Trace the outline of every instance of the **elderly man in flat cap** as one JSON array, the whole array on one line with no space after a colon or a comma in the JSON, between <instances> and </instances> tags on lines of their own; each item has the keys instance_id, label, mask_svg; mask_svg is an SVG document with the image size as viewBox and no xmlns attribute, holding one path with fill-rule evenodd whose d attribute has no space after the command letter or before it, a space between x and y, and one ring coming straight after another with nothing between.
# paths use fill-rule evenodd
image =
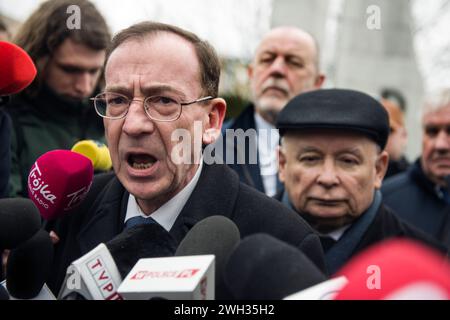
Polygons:
<instances>
[{"instance_id":1,"label":"elderly man in flat cap","mask_svg":"<svg viewBox=\"0 0 450 320\"><path fill-rule=\"evenodd\" d=\"M383 205L382 196L379 190L388 165L388 153L384 151L389 133L389 122L387 113L380 103L364 93L349 90L327 89L302 94L292 99L280 113L276 124L282 137L279 152L279 177L286 189L278 194L277 198L297 211L303 217L320 233L325 253L328 272L333 275L352 255L379 241L391 237L408 237L422 241L443 252L446 250L431 239L427 235L399 220L392 211Z\"/></svg>"}]
</instances>

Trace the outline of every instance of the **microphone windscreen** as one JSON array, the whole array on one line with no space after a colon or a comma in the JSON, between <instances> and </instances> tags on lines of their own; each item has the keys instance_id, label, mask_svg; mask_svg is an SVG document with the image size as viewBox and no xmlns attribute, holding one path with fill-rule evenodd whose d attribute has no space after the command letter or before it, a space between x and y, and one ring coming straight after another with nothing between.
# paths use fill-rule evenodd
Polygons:
<instances>
[{"instance_id":1,"label":"microphone windscreen","mask_svg":"<svg viewBox=\"0 0 450 320\"><path fill-rule=\"evenodd\" d=\"M0 301L9 300L10 298L6 290L5 289L1 284L0 287Z\"/></svg>"},{"instance_id":2,"label":"microphone windscreen","mask_svg":"<svg viewBox=\"0 0 450 320\"><path fill-rule=\"evenodd\" d=\"M104 144L100 142L92 140L83 140L78 142L72 147L71 151L81 154L85 156L91 160L94 168L94 170L101 171L109 171L112 167L112 162L108 147Z\"/></svg>"},{"instance_id":3,"label":"microphone windscreen","mask_svg":"<svg viewBox=\"0 0 450 320\"><path fill-rule=\"evenodd\" d=\"M197 223L192 228L181 242L176 251L175 255L179 256L202 255L211 254L215 255L215 276L216 290L215 295L216 299L226 299L229 295L226 289L223 277L225 265L229 257L240 241L240 233L234 222L223 216L211 216Z\"/></svg>"},{"instance_id":4,"label":"microphone windscreen","mask_svg":"<svg viewBox=\"0 0 450 320\"><path fill-rule=\"evenodd\" d=\"M396 239L382 242L369 248L353 258L337 273L348 278L348 282L334 299L336 300L439 300L450 300L450 266L444 257L419 243L403 239Z\"/></svg>"},{"instance_id":5,"label":"microphone windscreen","mask_svg":"<svg viewBox=\"0 0 450 320\"><path fill-rule=\"evenodd\" d=\"M291 294L312 286L326 280L326 278L310 259L298 249L266 234L256 234L244 238L230 257L225 270L225 282L234 299L243 300L247 299L252 300L279 300Z\"/></svg>"},{"instance_id":6,"label":"microphone windscreen","mask_svg":"<svg viewBox=\"0 0 450 320\"><path fill-rule=\"evenodd\" d=\"M106 245L112 256L121 275L122 279L124 279L138 261L140 259L147 258L164 257L173 256L176 249L176 242L170 234L161 226L157 223L153 223L151 224L144 224L135 226L125 230L113 239L106 243Z\"/></svg>"},{"instance_id":7,"label":"microphone windscreen","mask_svg":"<svg viewBox=\"0 0 450 320\"><path fill-rule=\"evenodd\" d=\"M26 88L34 79L37 73L36 68L32 60L29 56L23 49L12 43L0 41L0 96L3 96L15 94Z\"/></svg>"},{"instance_id":8,"label":"microphone windscreen","mask_svg":"<svg viewBox=\"0 0 450 320\"><path fill-rule=\"evenodd\" d=\"M39 210L42 217L47 220L55 219L63 215L80 204L88 192L93 180L93 169L92 162L86 157L80 154L66 150L54 150L45 153L36 160L31 169L28 178L28 191L29 197L36 205Z\"/></svg>"},{"instance_id":9,"label":"microphone windscreen","mask_svg":"<svg viewBox=\"0 0 450 320\"><path fill-rule=\"evenodd\" d=\"M53 260L53 245L49 235L46 231L40 229L33 237L15 249L10 252L6 269L6 278L7 288L11 296L20 299L30 299L36 297L41 290L50 273Z\"/></svg>"},{"instance_id":10,"label":"microphone windscreen","mask_svg":"<svg viewBox=\"0 0 450 320\"><path fill-rule=\"evenodd\" d=\"M5 249L13 249L33 236L41 227L41 219L38 210L32 201L28 199L18 198L12 199L0 199L0 248Z\"/></svg>"}]
</instances>

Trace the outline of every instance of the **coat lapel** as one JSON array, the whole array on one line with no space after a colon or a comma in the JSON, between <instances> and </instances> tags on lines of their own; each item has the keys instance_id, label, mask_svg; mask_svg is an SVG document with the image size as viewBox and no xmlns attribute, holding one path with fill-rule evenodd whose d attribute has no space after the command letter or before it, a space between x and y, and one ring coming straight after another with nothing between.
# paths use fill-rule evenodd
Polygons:
<instances>
[{"instance_id":1,"label":"coat lapel","mask_svg":"<svg viewBox=\"0 0 450 320\"><path fill-rule=\"evenodd\" d=\"M252 141L246 141L244 146L238 146L235 139L229 143L224 137L224 143L225 147L224 156L228 153L234 152L234 163L229 164L238 174L242 181L251 186L263 192L265 191L260 170L260 161L258 152L256 152L256 164L250 164L249 157L250 150L258 150L256 145L251 145ZM229 128L234 130L238 129L242 129L244 132L250 129L256 130L256 126L254 116L254 107L251 103L232 124ZM245 164L238 164L236 160L238 156L245 157ZM222 132L223 136L226 137L226 131ZM226 158L223 159L226 161Z\"/></svg>"},{"instance_id":2,"label":"coat lapel","mask_svg":"<svg viewBox=\"0 0 450 320\"><path fill-rule=\"evenodd\" d=\"M198 222L210 216L216 215L220 215L232 218L233 209L236 201L239 190L239 179L236 173L225 165L210 165L204 164L202 173L196 186L191 196L182 210L170 232L175 239L179 242L183 239L188 231Z\"/></svg>"},{"instance_id":3,"label":"coat lapel","mask_svg":"<svg viewBox=\"0 0 450 320\"><path fill-rule=\"evenodd\" d=\"M239 179L236 173L225 165L210 165L204 164L202 173L196 186L191 196L182 210L170 232L178 243L183 239L188 231L198 222L210 216L216 215L220 215L232 218L233 209L236 201L239 189ZM122 231L126 210L129 193L127 193L116 177L103 192L104 194L99 196L101 205L94 204L92 209L95 213L86 215L91 218L83 224L84 226L76 237L83 255L101 243L107 242L113 238Z\"/></svg>"},{"instance_id":4,"label":"coat lapel","mask_svg":"<svg viewBox=\"0 0 450 320\"><path fill-rule=\"evenodd\" d=\"M107 242L120 233L123 228L123 223L126 212L127 201L129 194L124 189L117 178L115 176L112 181L104 191L102 195L98 196L101 201L95 201L101 205L94 204L92 209L95 213L86 215L91 218L83 224L84 226L76 237L80 247L82 254L84 254L91 250L99 244Z\"/></svg>"}]
</instances>

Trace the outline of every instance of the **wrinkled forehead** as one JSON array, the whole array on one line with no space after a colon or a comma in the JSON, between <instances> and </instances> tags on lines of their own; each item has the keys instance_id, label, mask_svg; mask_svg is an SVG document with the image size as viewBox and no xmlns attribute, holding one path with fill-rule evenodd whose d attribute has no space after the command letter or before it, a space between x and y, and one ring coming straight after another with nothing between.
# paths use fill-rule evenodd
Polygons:
<instances>
[{"instance_id":1,"label":"wrinkled forehead","mask_svg":"<svg viewBox=\"0 0 450 320\"><path fill-rule=\"evenodd\" d=\"M192 89L200 87L200 70L199 63L195 49L191 43L179 36L165 32L158 34L136 38L132 38L119 45L110 55L106 65L105 76L106 84L107 88L112 86L117 87L129 87L137 84L146 85L156 84L172 86L180 90Z\"/></svg>"}]
</instances>

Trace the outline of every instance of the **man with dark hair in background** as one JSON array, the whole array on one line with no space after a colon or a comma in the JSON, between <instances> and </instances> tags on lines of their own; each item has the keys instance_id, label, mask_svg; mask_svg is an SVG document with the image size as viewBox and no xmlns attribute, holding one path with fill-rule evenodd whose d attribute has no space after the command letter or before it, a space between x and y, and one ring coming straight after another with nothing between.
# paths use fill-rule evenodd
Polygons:
<instances>
[{"instance_id":1,"label":"man with dark hair in background","mask_svg":"<svg viewBox=\"0 0 450 320\"><path fill-rule=\"evenodd\" d=\"M95 115L95 111L88 99L99 89L106 49L110 41L110 34L104 19L92 3L86 0L50 0L42 4L23 24L15 37L14 42L24 49L31 57L37 68L38 72L36 79L26 90L14 97L7 108L12 120L13 128L11 144L12 164L10 183L10 196L27 196L27 176L34 161L45 152L56 149L70 149L77 141L85 139L101 140L104 136L102 123ZM79 29L69 27L67 22L71 14L67 13L67 8L74 5L79 7L81 24Z\"/></svg>"}]
</instances>

